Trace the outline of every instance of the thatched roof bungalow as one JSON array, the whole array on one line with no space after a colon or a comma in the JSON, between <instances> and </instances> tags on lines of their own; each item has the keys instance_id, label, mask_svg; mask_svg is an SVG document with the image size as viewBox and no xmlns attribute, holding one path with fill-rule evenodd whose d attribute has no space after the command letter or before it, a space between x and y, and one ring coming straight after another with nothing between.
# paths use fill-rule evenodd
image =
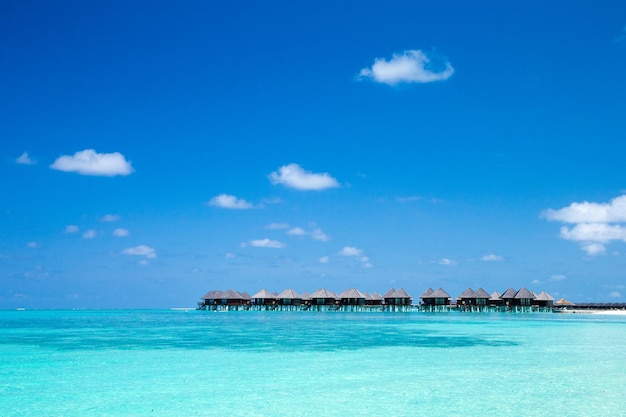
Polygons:
<instances>
[{"instance_id":1,"label":"thatched roof bungalow","mask_svg":"<svg viewBox=\"0 0 626 417\"><path fill-rule=\"evenodd\" d=\"M376 306L383 305L384 301L384 298L377 292L372 293L374 294L370 294L366 292L365 305Z\"/></svg>"},{"instance_id":2,"label":"thatched roof bungalow","mask_svg":"<svg viewBox=\"0 0 626 417\"><path fill-rule=\"evenodd\" d=\"M340 301L335 293L327 290L326 288L321 288L316 291L312 293L310 297L312 305L331 305L338 304Z\"/></svg>"},{"instance_id":3,"label":"thatched roof bungalow","mask_svg":"<svg viewBox=\"0 0 626 417\"><path fill-rule=\"evenodd\" d=\"M483 306L488 304L488 300L489 300L491 296L482 288L480 288L474 292L473 299L475 305L478 305Z\"/></svg>"},{"instance_id":4,"label":"thatched roof bungalow","mask_svg":"<svg viewBox=\"0 0 626 417\"><path fill-rule=\"evenodd\" d=\"M347 289L340 294L339 295L340 300L342 305L365 305L365 301L367 297L364 293L355 288L350 288L352 289Z\"/></svg>"},{"instance_id":5,"label":"thatched roof bungalow","mask_svg":"<svg viewBox=\"0 0 626 417\"><path fill-rule=\"evenodd\" d=\"M402 288L395 290L392 293L393 287L383 297L386 305L404 306L412 304L412 297Z\"/></svg>"},{"instance_id":6,"label":"thatched roof bungalow","mask_svg":"<svg viewBox=\"0 0 626 417\"><path fill-rule=\"evenodd\" d=\"M508 288L501 296L501 297L503 305L509 306L514 304L514 299L517 292L514 288Z\"/></svg>"},{"instance_id":7,"label":"thatched roof bungalow","mask_svg":"<svg viewBox=\"0 0 626 417\"><path fill-rule=\"evenodd\" d=\"M474 291L472 288L468 288L462 292L457 298L457 305L470 305L474 304Z\"/></svg>"},{"instance_id":8,"label":"thatched roof bungalow","mask_svg":"<svg viewBox=\"0 0 626 417\"><path fill-rule=\"evenodd\" d=\"M301 305L303 302L302 296L292 289L286 289L279 294L278 293L277 300L279 305Z\"/></svg>"},{"instance_id":9,"label":"thatched roof bungalow","mask_svg":"<svg viewBox=\"0 0 626 417\"><path fill-rule=\"evenodd\" d=\"M535 297L530 291L525 288L522 288L515 294L514 299L514 304L517 305L524 306L528 306L532 305L535 298Z\"/></svg>"},{"instance_id":10,"label":"thatched roof bungalow","mask_svg":"<svg viewBox=\"0 0 626 417\"><path fill-rule=\"evenodd\" d=\"M535 301L539 306L544 307L553 307L554 299L552 296L545 291L543 291L537 295L535 299Z\"/></svg>"},{"instance_id":11,"label":"thatched roof bungalow","mask_svg":"<svg viewBox=\"0 0 626 417\"><path fill-rule=\"evenodd\" d=\"M252 303L256 305L274 305L278 302L276 294L265 289L263 289L251 296Z\"/></svg>"},{"instance_id":12,"label":"thatched roof bungalow","mask_svg":"<svg viewBox=\"0 0 626 417\"><path fill-rule=\"evenodd\" d=\"M503 303L501 296L501 295L498 291L494 291L490 296L488 301L490 305L497 306L501 306Z\"/></svg>"},{"instance_id":13,"label":"thatched roof bungalow","mask_svg":"<svg viewBox=\"0 0 626 417\"><path fill-rule=\"evenodd\" d=\"M451 299L450 295L441 288L436 289L438 290L432 291L429 295L427 290L421 297L422 299L422 304L426 306L442 306L449 305Z\"/></svg>"}]
</instances>

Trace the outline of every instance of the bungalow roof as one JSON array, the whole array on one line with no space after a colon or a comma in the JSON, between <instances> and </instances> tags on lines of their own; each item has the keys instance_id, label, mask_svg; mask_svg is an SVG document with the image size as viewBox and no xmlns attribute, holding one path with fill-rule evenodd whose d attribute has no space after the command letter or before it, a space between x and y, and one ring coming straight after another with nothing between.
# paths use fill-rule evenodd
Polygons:
<instances>
[{"instance_id":1,"label":"bungalow roof","mask_svg":"<svg viewBox=\"0 0 626 417\"><path fill-rule=\"evenodd\" d=\"M450 295L441 288L439 288L433 292L428 298L451 298Z\"/></svg>"},{"instance_id":2,"label":"bungalow roof","mask_svg":"<svg viewBox=\"0 0 626 417\"><path fill-rule=\"evenodd\" d=\"M383 298L393 298L393 294L394 294L396 290L394 288L390 288L383 296Z\"/></svg>"},{"instance_id":3,"label":"bungalow roof","mask_svg":"<svg viewBox=\"0 0 626 417\"><path fill-rule=\"evenodd\" d=\"M428 288L420 297L421 298L427 298L435 291L431 288Z\"/></svg>"},{"instance_id":4,"label":"bungalow roof","mask_svg":"<svg viewBox=\"0 0 626 417\"><path fill-rule=\"evenodd\" d=\"M457 298L475 298L474 295L474 291L472 288L468 288L460 294Z\"/></svg>"},{"instance_id":5,"label":"bungalow roof","mask_svg":"<svg viewBox=\"0 0 626 417\"><path fill-rule=\"evenodd\" d=\"M482 288L480 288L474 292L474 297L472 298L488 299L490 298L490 294L489 294Z\"/></svg>"},{"instance_id":6,"label":"bungalow roof","mask_svg":"<svg viewBox=\"0 0 626 417\"><path fill-rule=\"evenodd\" d=\"M301 294L301 298L304 300L310 300L311 298L308 292L307 293L306 291Z\"/></svg>"},{"instance_id":7,"label":"bungalow roof","mask_svg":"<svg viewBox=\"0 0 626 417\"><path fill-rule=\"evenodd\" d=\"M402 288L397 289L392 295L393 298L413 298Z\"/></svg>"},{"instance_id":8,"label":"bungalow roof","mask_svg":"<svg viewBox=\"0 0 626 417\"><path fill-rule=\"evenodd\" d=\"M501 296L499 292L498 291L494 291L490 296L489 300L492 301L501 301Z\"/></svg>"},{"instance_id":9,"label":"bungalow roof","mask_svg":"<svg viewBox=\"0 0 626 417\"><path fill-rule=\"evenodd\" d=\"M310 298L312 299L331 298L336 298L336 294L330 291L329 291L325 288L320 288L311 294Z\"/></svg>"},{"instance_id":10,"label":"bungalow roof","mask_svg":"<svg viewBox=\"0 0 626 417\"><path fill-rule=\"evenodd\" d=\"M534 295L528 290L527 289L523 287L515 294L514 298L517 299L535 299Z\"/></svg>"},{"instance_id":11,"label":"bungalow roof","mask_svg":"<svg viewBox=\"0 0 626 417\"><path fill-rule=\"evenodd\" d=\"M273 293L265 289L262 289L253 295L251 298L258 299L275 299L276 297L275 293Z\"/></svg>"},{"instance_id":12,"label":"bungalow roof","mask_svg":"<svg viewBox=\"0 0 626 417\"><path fill-rule=\"evenodd\" d=\"M339 298L343 299L346 298L359 299L363 299L367 298L365 294L355 288L350 288L352 289L347 289L340 294Z\"/></svg>"},{"instance_id":13,"label":"bungalow roof","mask_svg":"<svg viewBox=\"0 0 626 417\"><path fill-rule=\"evenodd\" d=\"M545 291L542 291L538 296L537 294L536 300L541 301L554 301L554 298L549 294Z\"/></svg>"},{"instance_id":14,"label":"bungalow roof","mask_svg":"<svg viewBox=\"0 0 626 417\"><path fill-rule=\"evenodd\" d=\"M221 298L224 299L244 299L244 298L241 293L231 289L228 289L228 290L221 294Z\"/></svg>"},{"instance_id":15,"label":"bungalow roof","mask_svg":"<svg viewBox=\"0 0 626 417\"><path fill-rule=\"evenodd\" d=\"M517 292L515 289L511 288L509 288L501 295L501 299L513 299L515 296Z\"/></svg>"},{"instance_id":16,"label":"bungalow roof","mask_svg":"<svg viewBox=\"0 0 626 417\"><path fill-rule=\"evenodd\" d=\"M377 292L375 292L371 295L373 300L383 300L383 297Z\"/></svg>"},{"instance_id":17,"label":"bungalow roof","mask_svg":"<svg viewBox=\"0 0 626 417\"><path fill-rule=\"evenodd\" d=\"M300 299L302 298L297 292L292 289L286 289L279 294L278 294L277 298L282 299Z\"/></svg>"},{"instance_id":18,"label":"bungalow roof","mask_svg":"<svg viewBox=\"0 0 626 417\"><path fill-rule=\"evenodd\" d=\"M204 299L216 299L221 298L222 291L218 290L213 290L208 292L201 298Z\"/></svg>"}]
</instances>

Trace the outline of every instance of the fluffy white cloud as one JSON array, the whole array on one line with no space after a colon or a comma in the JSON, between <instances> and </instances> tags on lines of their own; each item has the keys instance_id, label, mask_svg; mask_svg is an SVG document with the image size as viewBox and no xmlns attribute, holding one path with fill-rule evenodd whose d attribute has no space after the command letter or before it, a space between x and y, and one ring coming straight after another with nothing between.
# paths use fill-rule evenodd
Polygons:
<instances>
[{"instance_id":1,"label":"fluffy white cloud","mask_svg":"<svg viewBox=\"0 0 626 417\"><path fill-rule=\"evenodd\" d=\"M284 243L276 240L272 240L268 238L263 239L253 240L245 242L240 245L243 247L250 246L254 247L275 248L283 248L287 246Z\"/></svg>"},{"instance_id":2,"label":"fluffy white cloud","mask_svg":"<svg viewBox=\"0 0 626 417\"><path fill-rule=\"evenodd\" d=\"M79 231L79 227L76 225L69 225L65 228L64 232L70 234L76 233Z\"/></svg>"},{"instance_id":3,"label":"fluffy white cloud","mask_svg":"<svg viewBox=\"0 0 626 417\"><path fill-rule=\"evenodd\" d=\"M76 152L73 156L65 155L58 158L49 168L66 172L75 172L83 175L102 176L113 176L120 175L125 176L130 174L134 171L131 165L120 152L108 153L98 153L92 149L87 149L82 151Z\"/></svg>"},{"instance_id":4,"label":"fluffy white cloud","mask_svg":"<svg viewBox=\"0 0 626 417\"><path fill-rule=\"evenodd\" d=\"M27 247L33 249L38 248L39 246L36 242L32 241L27 243Z\"/></svg>"},{"instance_id":5,"label":"fluffy white cloud","mask_svg":"<svg viewBox=\"0 0 626 417\"><path fill-rule=\"evenodd\" d=\"M339 252L340 255L345 256L362 256L363 252L362 250L354 247L346 246Z\"/></svg>"},{"instance_id":6,"label":"fluffy white cloud","mask_svg":"<svg viewBox=\"0 0 626 417\"><path fill-rule=\"evenodd\" d=\"M112 232L113 236L120 237L125 237L129 235L129 231L127 229L123 228L117 228Z\"/></svg>"},{"instance_id":7,"label":"fluffy white cloud","mask_svg":"<svg viewBox=\"0 0 626 417\"><path fill-rule=\"evenodd\" d=\"M483 261L502 261L504 258L501 256L493 254L488 254L481 257L482 262Z\"/></svg>"},{"instance_id":8,"label":"fluffy white cloud","mask_svg":"<svg viewBox=\"0 0 626 417\"><path fill-rule=\"evenodd\" d=\"M90 229L83 233L83 238L86 239L93 239L96 235L97 234L95 230L91 229Z\"/></svg>"},{"instance_id":9,"label":"fluffy white cloud","mask_svg":"<svg viewBox=\"0 0 626 417\"><path fill-rule=\"evenodd\" d=\"M626 194L613 199L608 203L597 203L585 201L581 203L575 202L566 207L556 210L550 209L546 210L542 213L545 218L552 221L559 221L567 223L622 223L626 222Z\"/></svg>"},{"instance_id":10,"label":"fluffy white cloud","mask_svg":"<svg viewBox=\"0 0 626 417\"><path fill-rule=\"evenodd\" d=\"M119 220L121 216L117 215L107 214L100 219L103 222L115 222Z\"/></svg>"},{"instance_id":11,"label":"fluffy white cloud","mask_svg":"<svg viewBox=\"0 0 626 417\"><path fill-rule=\"evenodd\" d=\"M560 237L567 240L580 242L581 249L591 256L606 252L606 244L612 241L619 240L626 242L626 227L619 224L626 223L626 194L612 199L609 203L575 202L566 207L557 210L551 209L546 210L540 214L547 220L575 224L571 227L563 226L560 230Z\"/></svg>"},{"instance_id":12,"label":"fluffy white cloud","mask_svg":"<svg viewBox=\"0 0 626 417\"><path fill-rule=\"evenodd\" d=\"M552 275L549 279L549 281L556 282L563 281L567 279L568 278L564 275L562 274L558 274L556 275Z\"/></svg>"},{"instance_id":13,"label":"fluffy white cloud","mask_svg":"<svg viewBox=\"0 0 626 417\"><path fill-rule=\"evenodd\" d=\"M24 152L21 156L16 159L16 162L19 164L29 165L33 165L37 162L31 158L30 157L27 152Z\"/></svg>"},{"instance_id":14,"label":"fluffy white cloud","mask_svg":"<svg viewBox=\"0 0 626 417\"><path fill-rule=\"evenodd\" d=\"M127 248L122 250L122 254L126 255L143 256L147 258L157 258L156 250L150 246L144 245L139 245L139 246Z\"/></svg>"},{"instance_id":15,"label":"fluffy white cloud","mask_svg":"<svg viewBox=\"0 0 626 417\"><path fill-rule=\"evenodd\" d=\"M457 265L457 262L448 258L441 258L438 262L437 260L437 264L446 266L450 266Z\"/></svg>"},{"instance_id":16,"label":"fluffy white cloud","mask_svg":"<svg viewBox=\"0 0 626 417\"><path fill-rule=\"evenodd\" d=\"M301 228L299 227L295 227L285 232L289 235L296 236L302 236L307 234L307 232Z\"/></svg>"},{"instance_id":17,"label":"fluffy white cloud","mask_svg":"<svg viewBox=\"0 0 626 417\"><path fill-rule=\"evenodd\" d=\"M330 262L330 258L328 256L324 256L319 259L319 263L321 263L325 264Z\"/></svg>"},{"instance_id":18,"label":"fluffy white cloud","mask_svg":"<svg viewBox=\"0 0 626 417\"><path fill-rule=\"evenodd\" d=\"M425 83L444 80L448 79L455 71L448 61L444 59L438 59L436 63L421 50L406 50L401 53L395 53L389 61L383 58L376 58L371 68L365 68L360 71L359 75L361 79L370 79L376 82L391 85L395 85L401 83Z\"/></svg>"},{"instance_id":19,"label":"fluffy white cloud","mask_svg":"<svg viewBox=\"0 0 626 417\"><path fill-rule=\"evenodd\" d=\"M319 228L312 231L311 234L312 239L320 241L327 241L330 239L328 235L324 233L321 229L320 230Z\"/></svg>"},{"instance_id":20,"label":"fluffy white cloud","mask_svg":"<svg viewBox=\"0 0 626 417\"><path fill-rule=\"evenodd\" d=\"M338 181L327 173L314 173L305 170L297 164L293 163L279 167L279 170L270 174L269 178L272 184L281 184L287 187L294 188L300 190L321 190L339 187Z\"/></svg>"},{"instance_id":21,"label":"fluffy white cloud","mask_svg":"<svg viewBox=\"0 0 626 417\"><path fill-rule=\"evenodd\" d=\"M253 204L249 203L243 199L240 199L232 195L225 194L221 194L209 200L208 204L212 206L231 209L248 209L253 208Z\"/></svg>"}]
</instances>

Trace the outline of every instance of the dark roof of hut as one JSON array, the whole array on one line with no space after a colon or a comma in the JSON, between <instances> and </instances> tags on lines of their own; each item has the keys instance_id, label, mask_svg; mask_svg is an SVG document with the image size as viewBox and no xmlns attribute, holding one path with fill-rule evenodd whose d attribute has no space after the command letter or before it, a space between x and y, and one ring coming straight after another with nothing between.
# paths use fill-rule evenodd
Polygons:
<instances>
[{"instance_id":1,"label":"dark roof of hut","mask_svg":"<svg viewBox=\"0 0 626 417\"><path fill-rule=\"evenodd\" d=\"M498 291L494 291L490 296L489 300L494 301L501 301L501 296L499 292Z\"/></svg>"},{"instance_id":2,"label":"dark roof of hut","mask_svg":"<svg viewBox=\"0 0 626 417\"><path fill-rule=\"evenodd\" d=\"M472 288L468 288L460 294L457 298L475 298L474 295L474 291Z\"/></svg>"},{"instance_id":3,"label":"dark roof of hut","mask_svg":"<svg viewBox=\"0 0 626 417\"><path fill-rule=\"evenodd\" d=\"M488 299L490 298L490 294L489 294L482 288L480 288L474 292L474 297L472 298Z\"/></svg>"},{"instance_id":4,"label":"dark roof of hut","mask_svg":"<svg viewBox=\"0 0 626 417\"><path fill-rule=\"evenodd\" d=\"M313 299L318 299L325 298L323 299L330 298L336 298L336 294L330 291L329 291L325 288L320 288L311 294L310 298Z\"/></svg>"},{"instance_id":5,"label":"dark roof of hut","mask_svg":"<svg viewBox=\"0 0 626 417\"><path fill-rule=\"evenodd\" d=\"M439 288L436 290L427 297L428 298L451 298L450 295L441 288Z\"/></svg>"},{"instance_id":6,"label":"dark roof of hut","mask_svg":"<svg viewBox=\"0 0 626 417\"><path fill-rule=\"evenodd\" d=\"M396 290L394 288L390 288L383 296L383 298L392 298Z\"/></svg>"},{"instance_id":7,"label":"dark roof of hut","mask_svg":"<svg viewBox=\"0 0 626 417\"><path fill-rule=\"evenodd\" d=\"M279 294L278 294L277 298L282 299L300 299L302 298L297 292L292 289L286 289Z\"/></svg>"},{"instance_id":8,"label":"dark roof of hut","mask_svg":"<svg viewBox=\"0 0 626 417\"><path fill-rule=\"evenodd\" d=\"M515 296L517 292L515 289L511 288L509 288L501 295L501 299L513 299Z\"/></svg>"},{"instance_id":9,"label":"dark roof of hut","mask_svg":"<svg viewBox=\"0 0 626 417\"><path fill-rule=\"evenodd\" d=\"M435 291L431 288L428 288L420 297L421 298L427 298Z\"/></svg>"},{"instance_id":10,"label":"dark roof of hut","mask_svg":"<svg viewBox=\"0 0 626 417\"><path fill-rule=\"evenodd\" d=\"M265 289L262 289L253 295L251 298L258 299L273 299L278 298L276 294Z\"/></svg>"},{"instance_id":11,"label":"dark roof of hut","mask_svg":"<svg viewBox=\"0 0 626 417\"><path fill-rule=\"evenodd\" d=\"M530 291L525 288L521 288L515 295L514 299L535 299L535 297Z\"/></svg>"},{"instance_id":12,"label":"dark roof of hut","mask_svg":"<svg viewBox=\"0 0 626 417\"><path fill-rule=\"evenodd\" d=\"M392 295L393 298L413 298L402 288L397 289Z\"/></svg>"},{"instance_id":13,"label":"dark roof of hut","mask_svg":"<svg viewBox=\"0 0 626 417\"><path fill-rule=\"evenodd\" d=\"M347 289L340 294L338 298L345 299L343 298L359 299L363 299L367 298L365 294L355 288L350 288L352 289Z\"/></svg>"},{"instance_id":14,"label":"dark roof of hut","mask_svg":"<svg viewBox=\"0 0 626 417\"><path fill-rule=\"evenodd\" d=\"M241 293L231 289L228 290L221 294L221 298L224 299L244 299L244 298Z\"/></svg>"},{"instance_id":15,"label":"dark roof of hut","mask_svg":"<svg viewBox=\"0 0 626 417\"><path fill-rule=\"evenodd\" d=\"M541 301L554 301L554 298L549 294L545 291L542 291L538 296L537 294L536 300Z\"/></svg>"},{"instance_id":16,"label":"dark roof of hut","mask_svg":"<svg viewBox=\"0 0 626 417\"><path fill-rule=\"evenodd\" d=\"M221 299L222 297L223 292L219 290L213 290L208 292L201 298L204 299Z\"/></svg>"}]
</instances>

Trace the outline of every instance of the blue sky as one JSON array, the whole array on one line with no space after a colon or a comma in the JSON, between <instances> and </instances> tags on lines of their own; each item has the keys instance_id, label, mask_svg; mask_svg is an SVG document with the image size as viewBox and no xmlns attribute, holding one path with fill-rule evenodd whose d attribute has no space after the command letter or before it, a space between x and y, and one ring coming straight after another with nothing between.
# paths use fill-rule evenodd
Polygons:
<instances>
[{"instance_id":1,"label":"blue sky","mask_svg":"<svg viewBox=\"0 0 626 417\"><path fill-rule=\"evenodd\" d=\"M0 7L0 308L159 307L192 306L202 294L212 289L313 291L323 286L338 292L352 286L370 292L403 287L416 298L428 287L442 287L455 297L468 287L490 291L523 287L578 301L624 301L626 294L626 8L624 1L483 2L240 2L51 2L3 1Z\"/></svg>"}]
</instances>

